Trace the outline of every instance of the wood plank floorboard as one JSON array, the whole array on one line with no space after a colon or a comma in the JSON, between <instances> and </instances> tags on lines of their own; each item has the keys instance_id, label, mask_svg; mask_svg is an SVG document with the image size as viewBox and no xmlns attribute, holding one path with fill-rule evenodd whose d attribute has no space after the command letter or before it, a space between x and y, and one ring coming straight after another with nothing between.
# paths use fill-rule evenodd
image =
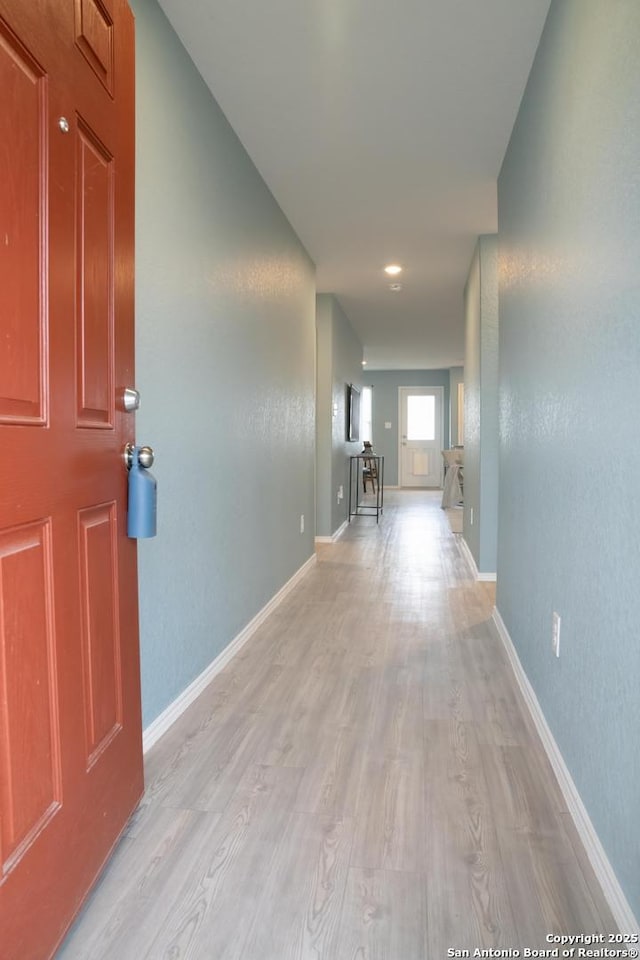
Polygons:
<instances>
[{"instance_id":1,"label":"wood plank floorboard","mask_svg":"<svg viewBox=\"0 0 640 960\"><path fill-rule=\"evenodd\" d=\"M502 949L517 946L517 927L511 909L495 828L501 811L492 804L485 780L480 753L473 725L452 719L447 721L427 721L425 725L425 796L427 831L426 854L429 866L428 875L433 885L428 900L428 928L429 956L443 954L443 944L463 949L488 948Z\"/></svg>"},{"instance_id":2,"label":"wood plank floorboard","mask_svg":"<svg viewBox=\"0 0 640 960\"><path fill-rule=\"evenodd\" d=\"M415 874L385 870L366 870L351 868L348 875L336 956L334 960L383 960L390 957L401 957L405 960L424 960L428 956L426 942L426 878L424 873Z\"/></svg>"},{"instance_id":3,"label":"wood plank floorboard","mask_svg":"<svg viewBox=\"0 0 640 960\"><path fill-rule=\"evenodd\" d=\"M315 960L319 957L335 957L352 840L352 822L347 819L329 819L296 812L291 818L287 830L278 847L273 868L265 884L262 899L253 917L246 947L242 954L243 960L262 960L276 957L280 960Z\"/></svg>"},{"instance_id":4,"label":"wood plank floorboard","mask_svg":"<svg viewBox=\"0 0 640 960\"><path fill-rule=\"evenodd\" d=\"M436 491L387 491L382 521L357 517L335 544L319 544L316 564L145 758L146 793L102 876L56 957L60 960L438 960L451 949L546 947L545 934L616 931L491 621L495 586L473 581L457 535L452 533Z\"/></svg>"}]
</instances>

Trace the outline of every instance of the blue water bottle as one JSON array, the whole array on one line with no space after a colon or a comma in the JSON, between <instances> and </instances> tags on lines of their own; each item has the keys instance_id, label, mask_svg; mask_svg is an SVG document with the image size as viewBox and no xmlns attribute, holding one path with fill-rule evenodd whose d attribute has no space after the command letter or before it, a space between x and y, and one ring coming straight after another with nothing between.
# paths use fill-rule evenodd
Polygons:
<instances>
[{"instance_id":1,"label":"blue water bottle","mask_svg":"<svg viewBox=\"0 0 640 960\"><path fill-rule=\"evenodd\" d=\"M150 538L156 536L157 528L157 482L149 469L154 460L153 450L149 447L140 447L134 446L131 451L128 484L128 502L127 535L131 538Z\"/></svg>"}]
</instances>

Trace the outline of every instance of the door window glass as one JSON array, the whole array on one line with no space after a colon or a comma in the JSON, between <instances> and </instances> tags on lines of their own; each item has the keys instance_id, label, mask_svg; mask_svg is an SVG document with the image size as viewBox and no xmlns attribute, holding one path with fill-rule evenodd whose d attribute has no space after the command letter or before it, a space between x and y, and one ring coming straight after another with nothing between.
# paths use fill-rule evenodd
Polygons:
<instances>
[{"instance_id":1,"label":"door window glass","mask_svg":"<svg viewBox=\"0 0 640 960\"><path fill-rule=\"evenodd\" d=\"M464 445L464 384L459 382L458 387L458 428L457 445Z\"/></svg>"},{"instance_id":2,"label":"door window glass","mask_svg":"<svg viewBox=\"0 0 640 960\"><path fill-rule=\"evenodd\" d=\"M361 410L361 429L360 438L364 441L372 441L372 387L362 387Z\"/></svg>"},{"instance_id":3,"label":"door window glass","mask_svg":"<svg viewBox=\"0 0 640 960\"><path fill-rule=\"evenodd\" d=\"M423 396L410 394L407 398L407 441L430 441L435 439L435 396L431 395Z\"/></svg>"}]
</instances>

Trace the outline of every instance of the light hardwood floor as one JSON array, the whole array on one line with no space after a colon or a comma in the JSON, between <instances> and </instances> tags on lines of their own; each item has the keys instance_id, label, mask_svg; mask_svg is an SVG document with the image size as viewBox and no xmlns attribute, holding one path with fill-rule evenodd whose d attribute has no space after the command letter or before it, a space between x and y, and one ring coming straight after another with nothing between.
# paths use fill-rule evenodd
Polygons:
<instances>
[{"instance_id":1,"label":"light hardwood floor","mask_svg":"<svg viewBox=\"0 0 640 960\"><path fill-rule=\"evenodd\" d=\"M381 524L368 517L357 517L337 544L320 546L316 565L146 759L146 794L93 894L60 951L58 960L440 960L453 949L546 947L545 934L614 932L616 928L593 876L499 642L489 624L494 587L473 582L435 492L388 491Z\"/></svg>"}]
</instances>

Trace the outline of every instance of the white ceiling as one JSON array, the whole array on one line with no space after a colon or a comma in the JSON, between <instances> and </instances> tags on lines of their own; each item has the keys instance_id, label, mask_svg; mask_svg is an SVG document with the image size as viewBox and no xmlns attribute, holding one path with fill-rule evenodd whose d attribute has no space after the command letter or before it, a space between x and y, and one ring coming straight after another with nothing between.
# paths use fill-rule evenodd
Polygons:
<instances>
[{"instance_id":1,"label":"white ceiling","mask_svg":"<svg viewBox=\"0 0 640 960\"><path fill-rule=\"evenodd\" d=\"M225 114L315 262L319 292L334 292L362 341L369 368L442 368L463 361L463 288L477 235L497 230L496 180L551 0L268 0L159 0L163 8ZM402 291L393 294L382 268L389 261L403 264Z\"/></svg>"}]
</instances>

